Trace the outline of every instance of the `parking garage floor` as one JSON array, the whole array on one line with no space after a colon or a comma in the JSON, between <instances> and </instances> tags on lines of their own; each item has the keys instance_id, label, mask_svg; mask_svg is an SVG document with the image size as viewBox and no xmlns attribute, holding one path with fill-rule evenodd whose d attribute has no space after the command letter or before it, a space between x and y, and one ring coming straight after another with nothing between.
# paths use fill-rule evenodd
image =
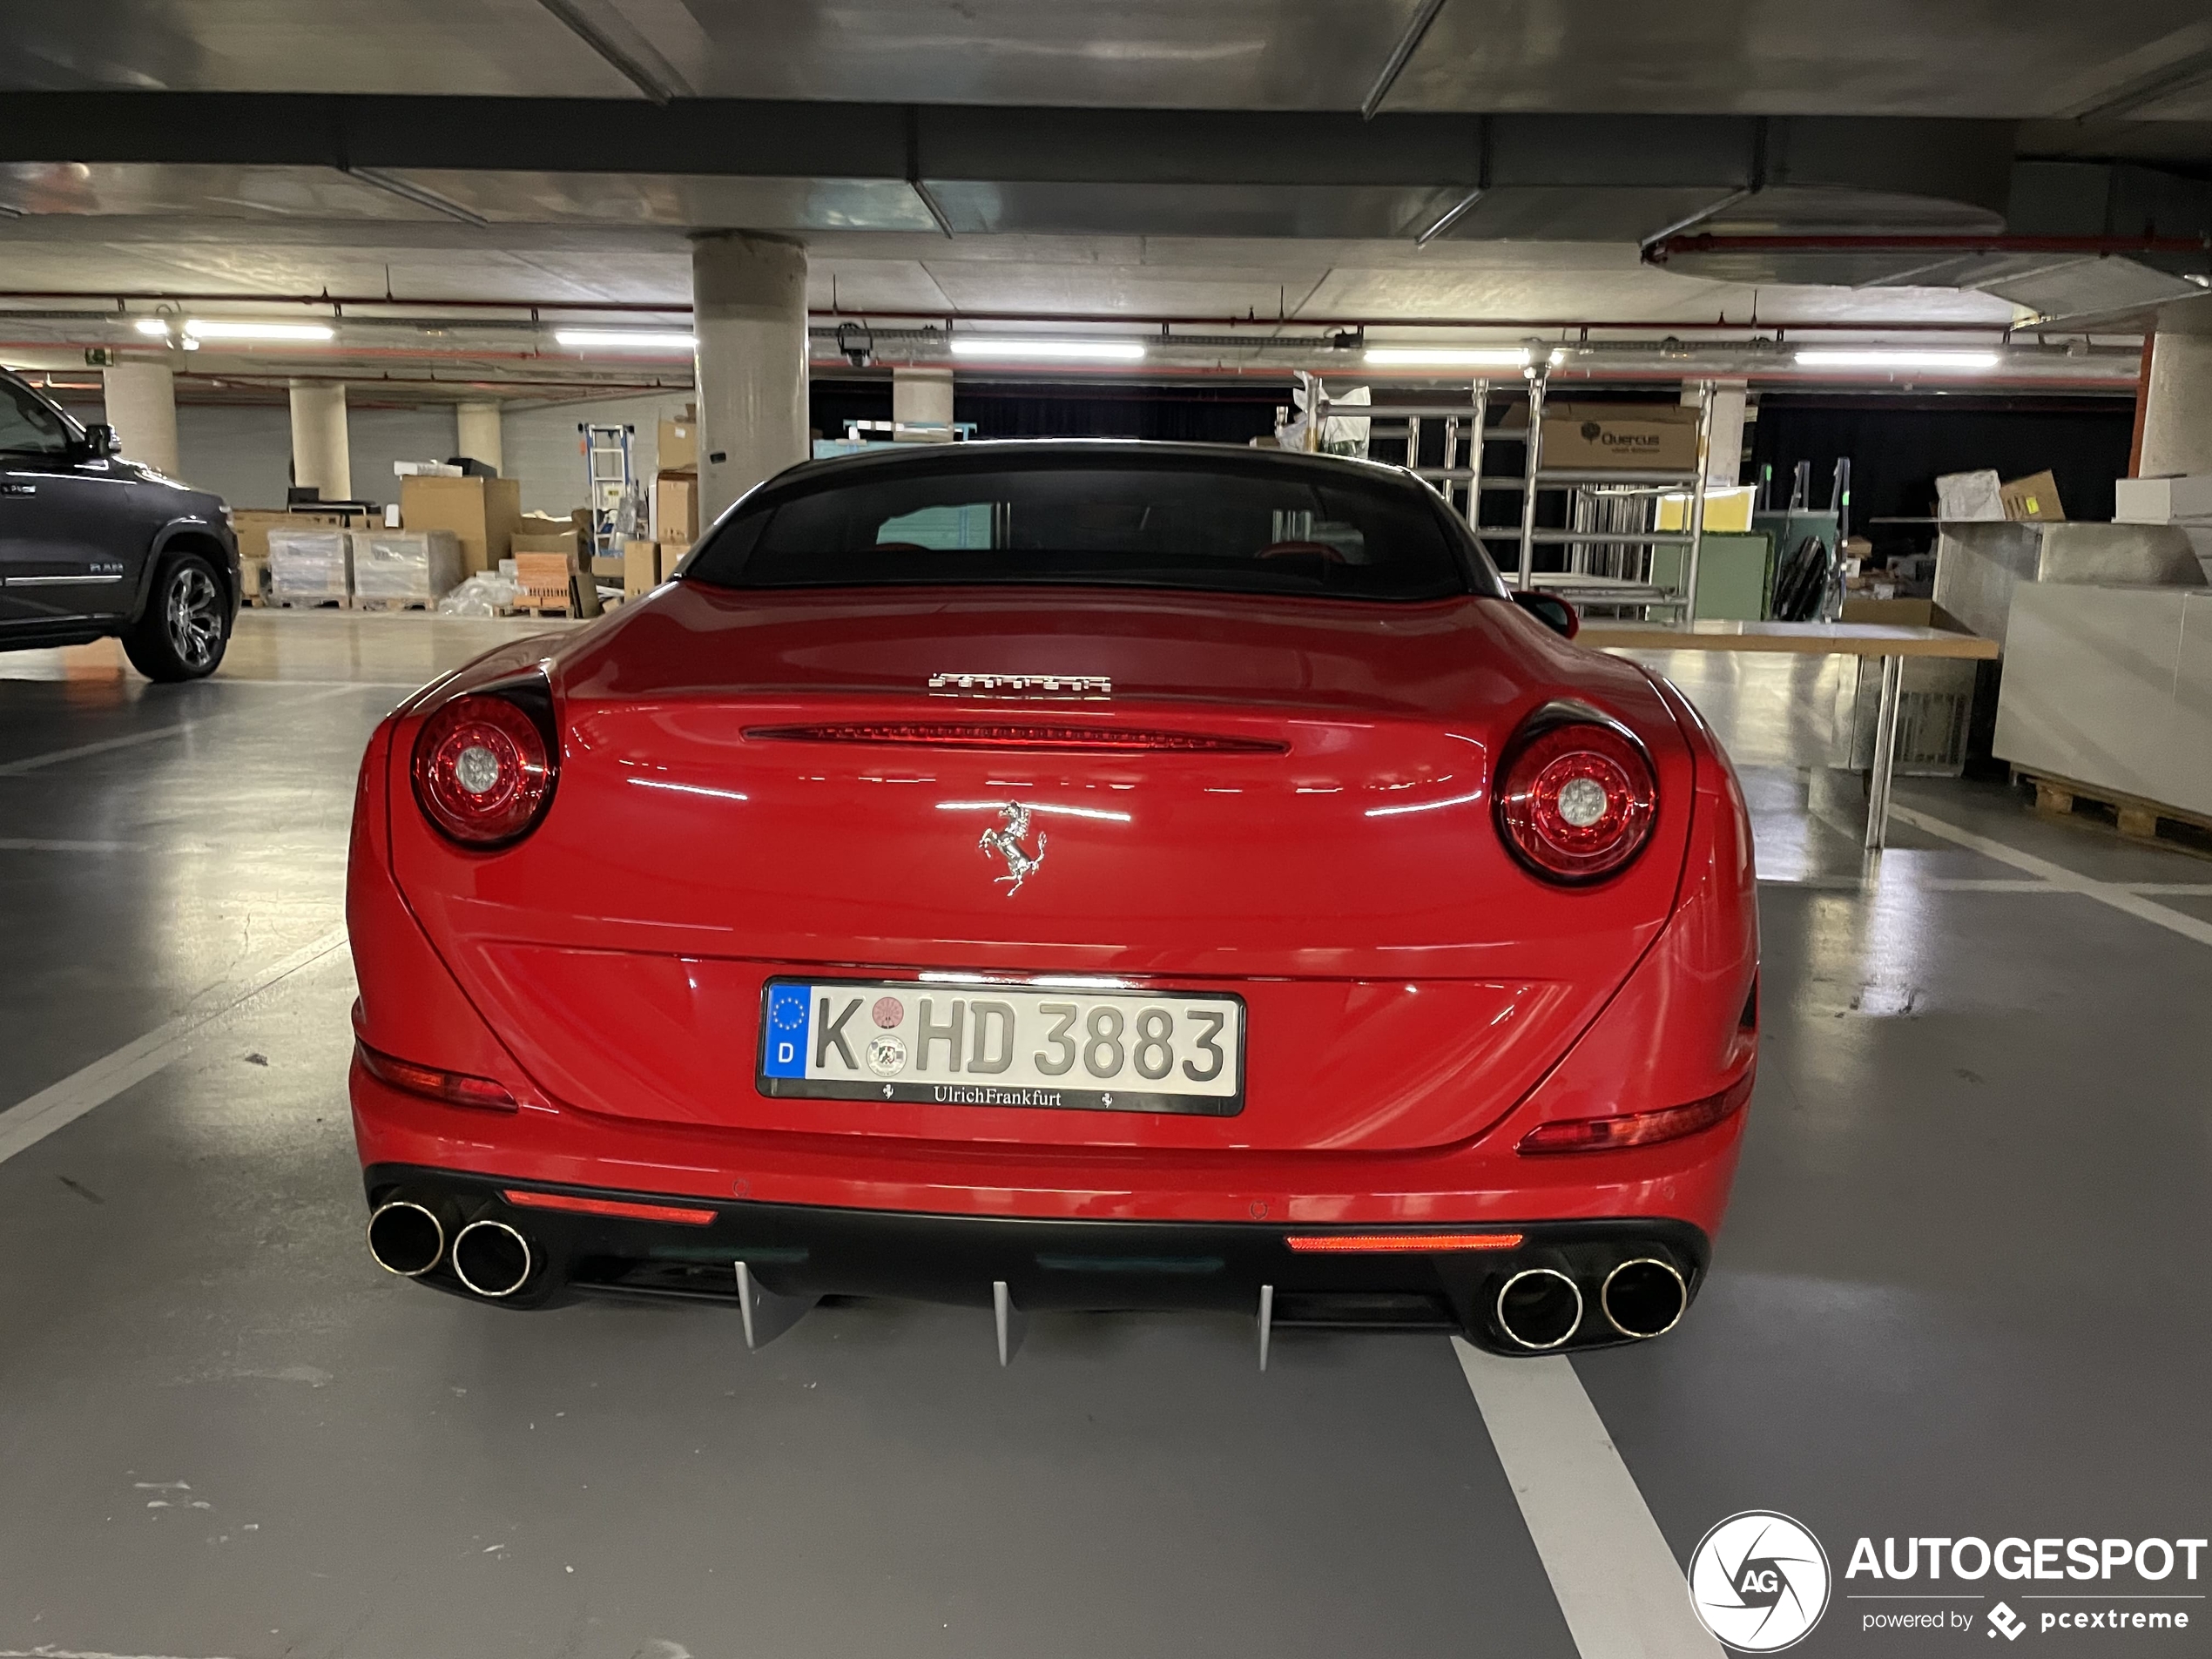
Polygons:
<instances>
[{"instance_id":1,"label":"parking garage floor","mask_svg":"<svg viewBox=\"0 0 2212 1659\"><path fill-rule=\"evenodd\" d=\"M423 617L248 612L224 674L197 686L147 685L105 646L0 662L0 1654L414 1659L449 1653L638 1659L964 1656L1597 1654L1627 1629L1652 1654L1713 1653L1669 1575L1714 1522L1754 1507L1794 1514L1824 1541L1837 1600L1804 1652L1878 1652L1911 1639L1865 1631L1862 1613L1899 1586L1844 1575L1858 1536L2201 1535L2212 1465L2202 1403L2212 1349L2212 1147L2201 1080L2212 1071L2212 864L2034 818L2000 788L1902 779L1892 850L1862 867L1856 780L1821 765L1840 665L1792 658L1671 662L1737 755L1758 822L1765 956L1764 1057L1731 1217L1700 1305L1672 1336L1577 1359L1487 1360L1440 1337L1280 1333L1263 1375L1251 1322L1211 1316L1040 1317L1001 1372L988 1311L852 1301L819 1309L756 1355L721 1310L590 1305L533 1316L472 1306L385 1276L368 1259L343 1090L352 982L342 930L342 866L355 765L368 730L416 682L519 628Z\"/></svg>"}]
</instances>

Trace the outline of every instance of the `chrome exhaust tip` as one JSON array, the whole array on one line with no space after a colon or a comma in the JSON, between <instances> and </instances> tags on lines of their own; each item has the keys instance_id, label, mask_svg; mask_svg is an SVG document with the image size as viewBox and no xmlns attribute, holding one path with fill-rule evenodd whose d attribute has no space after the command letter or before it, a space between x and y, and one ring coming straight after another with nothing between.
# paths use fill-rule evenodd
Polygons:
<instances>
[{"instance_id":1,"label":"chrome exhaust tip","mask_svg":"<svg viewBox=\"0 0 2212 1659\"><path fill-rule=\"evenodd\" d=\"M372 1257L385 1271L403 1278L418 1278L435 1268L444 1253L445 1232L442 1223L430 1209L408 1199L390 1200L374 1210L367 1226L367 1241Z\"/></svg>"},{"instance_id":2,"label":"chrome exhaust tip","mask_svg":"<svg viewBox=\"0 0 2212 1659\"><path fill-rule=\"evenodd\" d=\"M462 1230L453 1244L452 1261L455 1272L466 1287L481 1297L495 1300L512 1295L528 1282L536 1261L526 1238L505 1222L482 1218Z\"/></svg>"},{"instance_id":3,"label":"chrome exhaust tip","mask_svg":"<svg viewBox=\"0 0 2212 1659\"><path fill-rule=\"evenodd\" d=\"M1568 1341L1579 1327L1584 1310L1581 1291L1570 1276L1550 1267L1525 1269L1508 1278L1500 1291L1495 1305L1496 1321L1507 1338L1525 1349L1538 1352L1557 1349Z\"/></svg>"},{"instance_id":4,"label":"chrome exhaust tip","mask_svg":"<svg viewBox=\"0 0 2212 1659\"><path fill-rule=\"evenodd\" d=\"M1687 1308L1687 1286L1680 1272L1669 1263L1655 1258L1632 1258L1614 1267L1603 1281L1600 1294L1601 1307L1608 1323L1621 1334L1641 1340L1657 1337L1672 1329Z\"/></svg>"}]
</instances>

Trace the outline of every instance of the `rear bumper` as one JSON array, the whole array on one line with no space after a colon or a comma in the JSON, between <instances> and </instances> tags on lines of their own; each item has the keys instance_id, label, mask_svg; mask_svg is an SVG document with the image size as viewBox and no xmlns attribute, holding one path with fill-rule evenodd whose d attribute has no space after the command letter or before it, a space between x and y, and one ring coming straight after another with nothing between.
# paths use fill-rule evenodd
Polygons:
<instances>
[{"instance_id":1,"label":"rear bumper","mask_svg":"<svg viewBox=\"0 0 2212 1659\"><path fill-rule=\"evenodd\" d=\"M737 1303L739 1260L765 1289L783 1296L878 1295L989 1307L995 1282L1007 1284L1015 1307L1026 1311L1179 1308L1255 1312L1262 1286L1271 1286L1276 1325L1453 1329L1497 1352L1524 1352L1496 1324L1497 1296L1513 1275L1538 1266L1568 1274L1581 1290L1586 1310L1567 1352L1627 1341L1602 1313L1599 1291L1607 1274L1625 1260L1656 1257L1674 1265L1694 1298L1710 1258L1706 1233L1680 1220L1628 1217L1519 1222L1514 1248L1362 1254L1306 1253L1292 1249L1291 1238L1345 1237L1361 1229L1246 1224L992 1217L723 1200L682 1199L687 1221L542 1208L545 1201L665 1207L668 1194L556 1184L401 1164L373 1164L364 1173L371 1207L401 1197L433 1210L448 1237L479 1218L504 1222L530 1243L531 1276L504 1305L544 1306L582 1294ZM421 1278L426 1285L469 1296L447 1256Z\"/></svg>"}]
</instances>

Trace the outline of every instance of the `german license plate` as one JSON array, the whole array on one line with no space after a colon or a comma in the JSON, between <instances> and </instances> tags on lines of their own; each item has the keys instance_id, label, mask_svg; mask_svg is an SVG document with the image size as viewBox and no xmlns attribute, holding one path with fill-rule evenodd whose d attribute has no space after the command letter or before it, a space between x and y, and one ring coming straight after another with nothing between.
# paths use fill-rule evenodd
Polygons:
<instances>
[{"instance_id":1,"label":"german license plate","mask_svg":"<svg viewBox=\"0 0 2212 1659\"><path fill-rule=\"evenodd\" d=\"M1245 1005L1238 996L905 982L772 981L765 988L757 1085L763 1095L962 1105L1231 1116L1242 1111Z\"/></svg>"}]
</instances>

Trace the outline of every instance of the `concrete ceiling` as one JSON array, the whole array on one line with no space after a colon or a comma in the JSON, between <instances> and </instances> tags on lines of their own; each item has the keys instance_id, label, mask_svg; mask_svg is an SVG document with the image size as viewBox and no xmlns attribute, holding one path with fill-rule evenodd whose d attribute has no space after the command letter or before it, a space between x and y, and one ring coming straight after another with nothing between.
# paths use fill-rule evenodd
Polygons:
<instances>
[{"instance_id":1,"label":"concrete ceiling","mask_svg":"<svg viewBox=\"0 0 2212 1659\"><path fill-rule=\"evenodd\" d=\"M119 0L98 6L11 6L0 32L0 87L577 97L647 96L1205 109L1358 109L1412 26L1431 10L1423 0L1123 0L1112 7L1001 0ZM1385 104L1394 110L1794 113L2074 118L2114 104L2160 118L2212 118L2212 27L2199 0L1841 0L1817 7L1797 0L1643 0L1635 6L1570 0L1448 0L1416 44Z\"/></svg>"},{"instance_id":2,"label":"concrete ceiling","mask_svg":"<svg viewBox=\"0 0 2212 1659\"><path fill-rule=\"evenodd\" d=\"M1483 0L1125 0L1110 9L1027 0L114 0L99 7L15 6L0 17L0 347L75 350L129 332L92 314L101 295L366 296L552 305L687 302L689 229L737 226L803 237L817 311L914 318L1232 319L1294 328L1460 319L1498 329L1538 323L2000 327L2035 314L2084 317L2172 297L2186 261L1693 253L1657 265L1639 250L1685 223L1726 235L2122 235L2212 223L2212 24L2201 0L1956 0L1711 1ZM442 336L489 377L546 370L545 334L522 312L463 341L415 308L402 356ZM364 365L381 349L365 315L326 354Z\"/></svg>"}]
</instances>

